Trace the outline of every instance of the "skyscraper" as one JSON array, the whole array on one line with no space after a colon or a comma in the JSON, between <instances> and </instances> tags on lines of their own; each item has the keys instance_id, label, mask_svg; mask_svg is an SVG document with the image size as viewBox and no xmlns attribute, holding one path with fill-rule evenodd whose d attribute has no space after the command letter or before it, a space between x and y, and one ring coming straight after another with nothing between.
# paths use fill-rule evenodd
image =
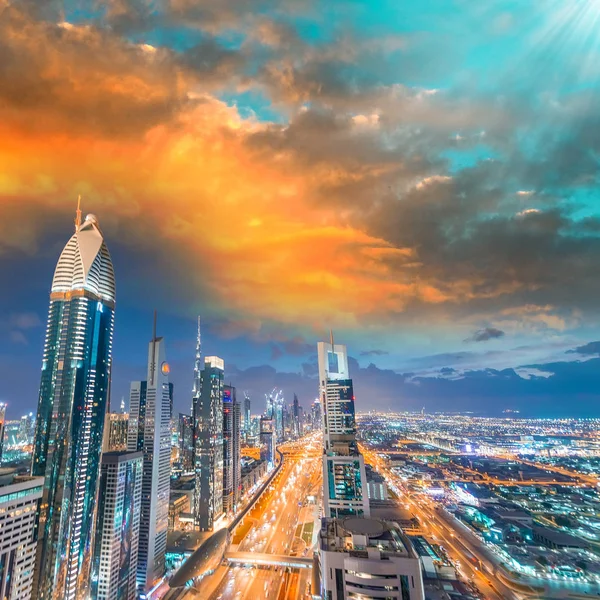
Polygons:
<instances>
[{"instance_id":1,"label":"skyscraper","mask_svg":"<svg viewBox=\"0 0 600 600\"><path fill-rule=\"evenodd\" d=\"M133 600L137 597L136 588L136 575L138 560L139 530L140 522L143 466L143 452L107 452L103 454L101 468L101 481L98 500L98 518L96 526L92 584L92 597L96 600Z\"/></svg>"},{"instance_id":2,"label":"skyscraper","mask_svg":"<svg viewBox=\"0 0 600 600\"><path fill-rule=\"evenodd\" d=\"M22 416L19 426L18 437L18 442L27 445L32 443L34 432L35 434L35 419L32 412L31 412L26 415Z\"/></svg>"},{"instance_id":3,"label":"skyscraper","mask_svg":"<svg viewBox=\"0 0 600 600\"><path fill-rule=\"evenodd\" d=\"M246 437L250 434L251 424L251 401L249 396L247 392L244 392L243 413L242 424L244 433Z\"/></svg>"},{"instance_id":4,"label":"skyscraper","mask_svg":"<svg viewBox=\"0 0 600 600\"><path fill-rule=\"evenodd\" d=\"M194 501L194 511L196 526L202 531L212 531L214 522L223 512L223 394L224 360L215 356L207 356L205 360L204 368L201 372L200 393L194 401L195 453L195 469L196 475Z\"/></svg>"},{"instance_id":5,"label":"skyscraper","mask_svg":"<svg viewBox=\"0 0 600 600\"><path fill-rule=\"evenodd\" d=\"M189 472L193 469L194 453L193 419L190 415L189 415L179 413L179 453L181 465L183 472Z\"/></svg>"},{"instance_id":6,"label":"skyscraper","mask_svg":"<svg viewBox=\"0 0 600 600\"><path fill-rule=\"evenodd\" d=\"M201 375L203 367L201 349L201 320L199 315L197 321L197 335L194 368L194 379L192 395L191 414L194 417L194 406L200 397L201 391Z\"/></svg>"},{"instance_id":7,"label":"skyscraper","mask_svg":"<svg viewBox=\"0 0 600 600\"><path fill-rule=\"evenodd\" d=\"M115 282L113 266L96 217L89 214L83 223L78 209L74 232L61 254L53 277L43 359L31 475L45 477L43 496L40 507L34 591L33 598L44 600L70 600L88 595L101 450L111 371L115 296Z\"/></svg>"},{"instance_id":8,"label":"skyscraper","mask_svg":"<svg viewBox=\"0 0 600 600\"><path fill-rule=\"evenodd\" d=\"M292 435L296 438L300 436L301 424L301 410L298 399L297 395L294 393L293 403L292 408Z\"/></svg>"},{"instance_id":9,"label":"skyscraper","mask_svg":"<svg viewBox=\"0 0 600 600\"><path fill-rule=\"evenodd\" d=\"M223 394L223 439L224 443L223 456L223 508L225 512L234 511L239 499L240 477L240 447L241 443L240 426L240 406L237 401L236 388L225 384Z\"/></svg>"},{"instance_id":10,"label":"skyscraper","mask_svg":"<svg viewBox=\"0 0 600 600\"><path fill-rule=\"evenodd\" d=\"M5 433L5 420L6 407L7 407L6 403L0 403L0 465L2 461L3 445Z\"/></svg>"},{"instance_id":11,"label":"skyscraper","mask_svg":"<svg viewBox=\"0 0 600 600\"><path fill-rule=\"evenodd\" d=\"M353 385L349 375L346 346L333 344L333 335L330 343L318 342L318 355L320 390L322 402L324 443L323 471L324 493L324 517L361 516L368 516L370 511L366 486L364 459L358 450L356 439L356 428Z\"/></svg>"},{"instance_id":12,"label":"skyscraper","mask_svg":"<svg viewBox=\"0 0 600 600\"><path fill-rule=\"evenodd\" d=\"M165 573L165 555L167 539L170 480L170 455L171 451L170 420L170 388L168 378L170 369L166 360L164 339L156 337L156 314L155 317L154 335L149 345L147 381L131 382L128 440L128 451L143 451L143 473L137 580L138 592L147 593Z\"/></svg>"}]
</instances>

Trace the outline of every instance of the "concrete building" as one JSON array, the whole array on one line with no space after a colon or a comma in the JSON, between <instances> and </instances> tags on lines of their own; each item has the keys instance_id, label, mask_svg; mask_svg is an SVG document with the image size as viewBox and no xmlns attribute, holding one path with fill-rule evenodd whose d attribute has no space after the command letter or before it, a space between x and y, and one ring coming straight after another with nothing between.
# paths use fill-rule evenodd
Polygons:
<instances>
[{"instance_id":1,"label":"concrete building","mask_svg":"<svg viewBox=\"0 0 600 600\"><path fill-rule=\"evenodd\" d=\"M32 591L36 549L35 526L39 500L42 496L44 481L42 477L16 477L14 469L0 469L0 598L8 600L29 600L34 598Z\"/></svg>"},{"instance_id":2,"label":"concrete building","mask_svg":"<svg viewBox=\"0 0 600 600\"><path fill-rule=\"evenodd\" d=\"M212 531L215 522L223 513L223 398L224 360L215 356L205 357L204 368L201 373L201 391L199 397L194 398L195 448L195 465L196 479L194 505L194 512L197 528L203 531Z\"/></svg>"},{"instance_id":3,"label":"concrete building","mask_svg":"<svg viewBox=\"0 0 600 600\"><path fill-rule=\"evenodd\" d=\"M166 359L164 339L156 337L156 321L153 338L149 344L147 381L132 382L130 392L130 411L128 437L128 451L143 451L143 473L137 580L138 593L142 594L147 593L165 573L165 556L167 539L170 484L170 459L171 449L170 420L170 388L168 378L170 369Z\"/></svg>"},{"instance_id":4,"label":"concrete building","mask_svg":"<svg viewBox=\"0 0 600 600\"><path fill-rule=\"evenodd\" d=\"M367 493L369 500L380 501L384 501L388 499L388 489L384 478L367 464L365 467L366 473L367 489Z\"/></svg>"},{"instance_id":5,"label":"concrete building","mask_svg":"<svg viewBox=\"0 0 600 600\"><path fill-rule=\"evenodd\" d=\"M104 453L102 457L100 486L98 501L98 519L96 527L94 554L92 572L92 597L96 600L133 600L137 599L136 580L138 560L139 534L141 506L143 466L143 452L116 451Z\"/></svg>"},{"instance_id":6,"label":"concrete building","mask_svg":"<svg viewBox=\"0 0 600 600\"><path fill-rule=\"evenodd\" d=\"M324 600L335 600L377 598L393 600L425 600L420 561L409 540L395 523L381 520L362 517L349 517L344 519L323 519L319 535L320 549L322 596Z\"/></svg>"}]
</instances>

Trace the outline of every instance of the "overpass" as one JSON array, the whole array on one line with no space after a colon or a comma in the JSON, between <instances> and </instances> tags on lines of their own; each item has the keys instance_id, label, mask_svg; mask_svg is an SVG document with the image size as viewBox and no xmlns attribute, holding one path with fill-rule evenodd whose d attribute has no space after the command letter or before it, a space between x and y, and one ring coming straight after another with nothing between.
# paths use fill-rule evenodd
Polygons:
<instances>
[{"instance_id":1,"label":"overpass","mask_svg":"<svg viewBox=\"0 0 600 600\"><path fill-rule=\"evenodd\" d=\"M248 564L263 566L275 566L295 568L313 568L313 557L307 557L269 554L251 552L225 552L224 558L231 563Z\"/></svg>"}]
</instances>

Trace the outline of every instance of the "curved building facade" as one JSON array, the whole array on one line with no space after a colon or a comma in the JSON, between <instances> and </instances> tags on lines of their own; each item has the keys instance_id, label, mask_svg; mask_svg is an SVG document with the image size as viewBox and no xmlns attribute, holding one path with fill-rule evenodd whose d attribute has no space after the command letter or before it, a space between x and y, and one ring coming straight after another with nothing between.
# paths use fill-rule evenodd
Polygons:
<instances>
[{"instance_id":1,"label":"curved building facade","mask_svg":"<svg viewBox=\"0 0 600 600\"><path fill-rule=\"evenodd\" d=\"M95 216L89 214L82 224L78 213L75 232L61 253L53 279L44 349L31 475L45 477L38 527L38 542L33 597L45 600L71 600L87 597L89 593L91 558L104 424L110 381L115 298L115 279L111 259Z\"/></svg>"}]
</instances>

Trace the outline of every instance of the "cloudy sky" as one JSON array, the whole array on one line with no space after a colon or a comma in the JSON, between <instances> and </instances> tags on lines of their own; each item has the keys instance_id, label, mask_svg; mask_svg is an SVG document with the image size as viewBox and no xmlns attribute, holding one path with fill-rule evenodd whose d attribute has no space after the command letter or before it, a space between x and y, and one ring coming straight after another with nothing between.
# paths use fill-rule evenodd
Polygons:
<instances>
[{"instance_id":1,"label":"cloudy sky","mask_svg":"<svg viewBox=\"0 0 600 600\"><path fill-rule=\"evenodd\" d=\"M189 407L196 314L204 318L204 350L225 358L227 377L257 399L274 384L299 393L305 405L316 395L314 344L332 329L352 355L359 407L462 409L527 408L542 413L598 414L600 403L599 315L600 277L600 205L598 201L598 166L600 154L600 0L220 0L0 1L0 397L18 411L35 408L49 286L57 258L71 231L77 195L82 194L83 211L97 214L115 263L118 289L113 398L127 393L129 379L142 378L153 308L159 309L159 329L168 342L179 409Z\"/></svg>"}]
</instances>

